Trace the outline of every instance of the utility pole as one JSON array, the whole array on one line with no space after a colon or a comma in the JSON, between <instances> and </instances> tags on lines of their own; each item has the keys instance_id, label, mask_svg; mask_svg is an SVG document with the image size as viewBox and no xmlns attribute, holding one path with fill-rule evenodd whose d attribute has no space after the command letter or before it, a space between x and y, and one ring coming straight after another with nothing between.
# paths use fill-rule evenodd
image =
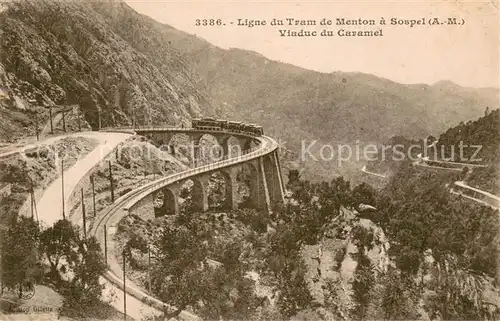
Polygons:
<instances>
[{"instance_id":1,"label":"utility pole","mask_svg":"<svg viewBox=\"0 0 500 321\"><path fill-rule=\"evenodd\" d=\"M104 248L105 262L107 266L107 227L108 226L104 225Z\"/></svg>"},{"instance_id":2,"label":"utility pole","mask_svg":"<svg viewBox=\"0 0 500 321\"><path fill-rule=\"evenodd\" d=\"M151 107L152 106L148 105L148 126L151 127L152 127L152 120L151 111Z\"/></svg>"},{"instance_id":3,"label":"utility pole","mask_svg":"<svg viewBox=\"0 0 500 321\"><path fill-rule=\"evenodd\" d=\"M30 177L30 190L31 208L31 217L34 221L34 217L36 213L36 220L39 225L38 213L37 212L36 205L36 201L34 193L34 188L32 179Z\"/></svg>"},{"instance_id":4,"label":"utility pole","mask_svg":"<svg viewBox=\"0 0 500 321\"><path fill-rule=\"evenodd\" d=\"M101 118L100 109L97 109L98 115L98 127L100 131L101 129Z\"/></svg>"},{"instance_id":5,"label":"utility pole","mask_svg":"<svg viewBox=\"0 0 500 321\"><path fill-rule=\"evenodd\" d=\"M111 200L113 204L114 202L114 192L113 179L112 172L111 161L108 161L109 167L109 176L110 184L111 196Z\"/></svg>"},{"instance_id":6,"label":"utility pole","mask_svg":"<svg viewBox=\"0 0 500 321\"><path fill-rule=\"evenodd\" d=\"M50 125L50 131L51 129L50 133L53 134L53 127L52 112L52 106L50 106L49 109Z\"/></svg>"},{"instance_id":7,"label":"utility pole","mask_svg":"<svg viewBox=\"0 0 500 321\"><path fill-rule=\"evenodd\" d=\"M63 128L63 131L66 132L66 128L65 117L66 114L64 110L62 112Z\"/></svg>"},{"instance_id":8,"label":"utility pole","mask_svg":"<svg viewBox=\"0 0 500 321\"><path fill-rule=\"evenodd\" d=\"M65 220L66 219L65 214L65 202L64 185L64 159L61 159L61 172L62 190L62 208L63 220Z\"/></svg>"},{"instance_id":9,"label":"utility pole","mask_svg":"<svg viewBox=\"0 0 500 321\"><path fill-rule=\"evenodd\" d=\"M81 132L81 111L79 107L78 110L78 114L77 112L78 116L78 124L79 132Z\"/></svg>"},{"instance_id":10,"label":"utility pole","mask_svg":"<svg viewBox=\"0 0 500 321\"><path fill-rule=\"evenodd\" d=\"M135 109L135 105L133 108L133 127L134 131L136 127L136 120Z\"/></svg>"},{"instance_id":11,"label":"utility pole","mask_svg":"<svg viewBox=\"0 0 500 321\"><path fill-rule=\"evenodd\" d=\"M126 306L126 275L125 271L126 267L125 255L125 251L122 252L123 266L123 290L124 308L124 320L126 321L127 317L126 311L127 313Z\"/></svg>"},{"instance_id":12,"label":"utility pole","mask_svg":"<svg viewBox=\"0 0 500 321\"><path fill-rule=\"evenodd\" d=\"M86 225L86 216L85 209L84 196L84 192L82 187L81 190L81 198L82 210L83 224L84 238L85 240L87 236Z\"/></svg>"},{"instance_id":13,"label":"utility pole","mask_svg":"<svg viewBox=\"0 0 500 321\"><path fill-rule=\"evenodd\" d=\"M32 192L33 205L36 217L37 224L39 225L39 221L38 214L37 210L35 197L34 194L34 189Z\"/></svg>"},{"instance_id":14,"label":"utility pole","mask_svg":"<svg viewBox=\"0 0 500 321\"><path fill-rule=\"evenodd\" d=\"M30 180L30 189L31 205L31 218L34 219L34 202L33 183L31 179Z\"/></svg>"},{"instance_id":15,"label":"utility pole","mask_svg":"<svg viewBox=\"0 0 500 321\"><path fill-rule=\"evenodd\" d=\"M148 243L148 288L150 295L151 293L151 267L150 269L151 263L151 259L150 246Z\"/></svg>"},{"instance_id":16,"label":"utility pole","mask_svg":"<svg viewBox=\"0 0 500 321\"><path fill-rule=\"evenodd\" d=\"M35 129L36 133L37 141L39 141L39 133L38 118L38 114L39 113L35 112Z\"/></svg>"},{"instance_id":17,"label":"utility pole","mask_svg":"<svg viewBox=\"0 0 500 321\"><path fill-rule=\"evenodd\" d=\"M93 207L94 219L96 216L96 209L95 192L95 187L94 176L95 175L91 174L90 178L92 186L93 205Z\"/></svg>"}]
</instances>

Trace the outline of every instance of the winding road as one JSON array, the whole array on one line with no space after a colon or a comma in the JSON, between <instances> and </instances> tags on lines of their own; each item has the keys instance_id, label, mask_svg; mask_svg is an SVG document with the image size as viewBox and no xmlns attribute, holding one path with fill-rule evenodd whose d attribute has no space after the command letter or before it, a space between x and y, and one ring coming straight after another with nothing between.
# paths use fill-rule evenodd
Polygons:
<instances>
[{"instance_id":1,"label":"winding road","mask_svg":"<svg viewBox=\"0 0 500 321\"><path fill-rule=\"evenodd\" d=\"M373 172L369 171L366 169L366 165L365 164L361 170L363 172L367 174L382 178L387 178L387 175L385 174L380 174Z\"/></svg>"},{"instance_id":2,"label":"winding road","mask_svg":"<svg viewBox=\"0 0 500 321\"><path fill-rule=\"evenodd\" d=\"M69 137L84 137L98 140L98 145L89 153L79 160L71 167L64 171L64 194L65 214L69 215L69 205L70 198L79 182L97 165L121 143L133 135L133 133L113 132L92 132L81 132L51 137L47 139L9 151L0 155L0 159L18 154L35 150L40 146L53 144L62 139ZM37 206L38 218L43 226L50 226L62 218L62 193L61 189L62 177L59 177L51 183L47 189L45 189L41 197L37 202ZM105 284L104 296L108 297L117 290L114 285L101 278L101 282ZM123 303L118 301L113 304L114 308L123 307Z\"/></svg>"},{"instance_id":3,"label":"winding road","mask_svg":"<svg viewBox=\"0 0 500 321\"><path fill-rule=\"evenodd\" d=\"M64 172L64 177L65 213L69 216L69 199L78 183L103 159L108 155L121 143L131 136L130 134L120 133L86 132L81 132L72 136L98 139L98 145L89 153L83 158L79 160L71 167ZM40 221L44 223L44 225L51 226L57 221L62 218L62 194L61 190L62 180L61 176L54 180L44 192L37 204L37 209Z\"/></svg>"},{"instance_id":4,"label":"winding road","mask_svg":"<svg viewBox=\"0 0 500 321\"><path fill-rule=\"evenodd\" d=\"M457 181L451 186L450 191L452 194L459 195L466 198L481 204L492 208L497 210L500 209L500 197L493 194L468 185L463 181Z\"/></svg>"},{"instance_id":5,"label":"winding road","mask_svg":"<svg viewBox=\"0 0 500 321\"><path fill-rule=\"evenodd\" d=\"M53 136L47 138L42 140L31 143L1 152L0 153L0 160L6 158L22 153L26 153L31 152L44 145L50 145L62 139L70 137L81 137L86 134L95 133L97 132L78 132L76 133L71 133L63 135ZM30 139L33 140L35 139Z\"/></svg>"}]
</instances>

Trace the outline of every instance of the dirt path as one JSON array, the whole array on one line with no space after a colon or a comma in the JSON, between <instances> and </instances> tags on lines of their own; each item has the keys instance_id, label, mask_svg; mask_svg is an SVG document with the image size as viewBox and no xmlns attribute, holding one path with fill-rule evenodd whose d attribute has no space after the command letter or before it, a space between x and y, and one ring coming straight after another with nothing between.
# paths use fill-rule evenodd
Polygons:
<instances>
[{"instance_id":1,"label":"dirt path","mask_svg":"<svg viewBox=\"0 0 500 321\"><path fill-rule=\"evenodd\" d=\"M89 132L76 132L63 135L54 136L48 137L39 141L36 141L36 138L30 138L25 140L0 149L0 159L19 153L25 152L35 148L39 146L47 145L51 145L60 140L69 137L97 137L98 134L103 134L105 133L87 131Z\"/></svg>"},{"instance_id":2,"label":"dirt path","mask_svg":"<svg viewBox=\"0 0 500 321\"><path fill-rule=\"evenodd\" d=\"M81 137L93 139L98 141L98 145L90 152L80 157L74 165L64 171L65 209L67 218L69 218L69 200L73 191L82 178L96 165L109 154L122 142L131 136L130 134L117 133L89 132L80 132L64 135L51 137L35 144L21 147L16 152L30 149L42 145L48 145L53 144L64 138L73 137ZM62 193L61 189L62 181L60 175L43 192L37 203L38 218L43 225L48 226L62 218ZM117 290L113 285L109 284L102 277L100 282L106 282L106 287L102 297L108 300L110 295ZM7 320L29 320L30 314L22 313L25 311L21 311L17 314L9 314ZM55 317L55 313L44 314L36 313L33 320L51 320ZM55 304L60 307L60 303L53 302L53 298L48 299L49 295L43 305L51 306ZM111 304L116 308L123 305L119 300ZM0 315L0 320L3 320L4 315ZM56 294L52 290L48 293ZM41 296L45 298L46 294Z\"/></svg>"},{"instance_id":3,"label":"dirt path","mask_svg":"<svg viewBox=\"0 0 500 321\"><path fill-rule=\"evenodd\" d=\"M70 168L64 172L65 210L66 215L69 219L70 210L68 204L73 191L81 179L95 166L118 146L122 142L129 138L130 134L116 133L89 132L87 133L78 133L79 136L94 138L99 140L99 145L92 151ZM53 225L56 221L62 218L62 192L61 188L62 182L62 178L58 177L44 192L37 204L38 213L40 221L47 226ZM106 285L102 296L107 298L119 291L114 285L102 278L99 280ZM111 305L121 312L123 304L123 296L117 295ZM127 301L135 307L139 307L141 303L137 302L133 305L135 298L127 297Z\"/></svg>"},{"instance_id":4,"label":"dirt path","mask_svg":"<svg viewBox=\"0 0 500 321\"><path fill-rule=\"evenodd\" d=\"M69 218L70 210L69 199L73 191L83 177L95 166L108 155L122 142L129 138L131 134L115 133L91 132L73 134L75 135L92 138L99 140L99 145L92 151L70 168L64 171L64 185L65 213L67 218ZM48 226L52 225L58 220L62 218L62 178L58 177L44 192L37 204L39 218L43 225ZM145 304L131 295L126 294L127 306L127 315L136 320L141 320L144 316L153 315L158 313L155 309ZM123 295L120 288L105 279L102 276L99 281L106 286L103 291L103 298L113 297L111 304L118 311L123 312ZM43 144L48 144L62 138L68 136L63 136L44 141Z\"/></svg>"}]
</instances>

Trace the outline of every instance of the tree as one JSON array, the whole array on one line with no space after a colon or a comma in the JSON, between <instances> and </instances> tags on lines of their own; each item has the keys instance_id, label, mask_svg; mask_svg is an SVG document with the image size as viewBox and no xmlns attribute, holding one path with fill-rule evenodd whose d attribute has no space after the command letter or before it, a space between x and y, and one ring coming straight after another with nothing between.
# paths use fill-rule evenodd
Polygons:
<instances>
[{"instance_id":1,"label":"tree","mask_svg":"<svg viewBox=\"0 0 500 321\"><path fill-rule=\"evenodd\" d=\"M39 258L38 247L40 231L38 224L31 218L20 216L15 217L10 220L6 229L2 229L0 238L1 258L1 281L2 285L12 288L16 288L25 282L31 281L37 279L41 276L41 267L39 263Z\"/></svg>"},{"instance_id":2,"label":"tree","mask_svg":"<svg viewBox=\"0 0 500 321\"><path fill-rule=\"evenodd\" d=\"M365 183L362 183L358 185L352 190L352 199L355 206L357 206L360 204L366 204L374 206L376 205L375 197L376 195L376 191L369 185Z\"/></svg>"},{"instance_id":3,"label":"tree","mask_svg":"<svg viewBox=\"0 0 500 321\"><path fill-rule=\"evenodd\" d=\"M91 238L84 241L80 242L78 253L78 260L73 263L73 270L74 276L64 287L62 292L65 297L63 304L63 314L72 315L88 316L90 309L96 307L103 303L100 298L104 287L99 281L99 277L106 272L106 266L103 260L102 254L100 246L95 238Z\"/></svg>"},{"instance_id":4,"label":"tree","mask_svg":"<svg viewBox=\"0 0 500 321\"><path fill-rule=\"evenodd\" d=\"M373 248L374 244L375 237L372 229L365 228L364 226L360 225L356 225L352 230L352 237L354 241L356 246L358 247L358 251L365 251L365 249L371 250Z\"/></svg>"},{"instance_id":5,"label":"tree","mask_svg":"<svg viewBox=\"0 0 500 321\"><path fill-rule=\"evenodd\" d=\"M47 277L60 290L64 297L63 308L64 306L63 314L82 316L88 315L88 311L92 311L92 308L102 303L100 300L103 286L99 281L99 277L106 272L106 267L100 246L94 237L84 239L80 238L78 227L65 220L59 220L54 225L43 232L40 239L40 248L46 259L50 265L50 271Z\"/></svg>"},{"instance_id":6,"label":"tree","mask_svg":"<svg viewBox=\"0 0 500 321\"><path fill-rule=\"evenodd\" d=\"M352 199L350 186L350 182L346 180L342 177L339 177L331 181L331 188L333 192L333 197L337 202L337 203L341 204L346 207L351 207L352 205Z\"/></svg>"},{"instance_id":7,"label":"tree","mask_svg":"<svg viewBox=\"0 0 500 321\"><path fill-rule=\"evenodd\" d=\"M297 257L295 261L290 260L284 269L279 272L278 291L279 294L277 300L278 308L283 316L290 317L301 311L310 307L313 300L313 298L309 291L305 278L306 267L302 259Z\"/></svg>"},{"instance_id":8,"label":"tree","mask_svg":"<svg viewBox=\"0 0 500 321\"><path fill-rule=\"evenodd\" d=\"M302 237L297 228L288 224L281 224L277 226L275 233L269 236L268 241L269 246L266 256L266 266L274 275L277 282L276 287L278 294L278 298L277 302L280 313L287 317L294 316L297 312L309 308L313 299L310 293L305 279L306 267L300 255L300 248L302 243L301 238Z\"/></svg>"},{"instance_id":9,"label":"tree","mask_svg":"<svg viewBox=\"0 0 500 321\"><path fill-rule=\"evenodd\" d=\"M382 293L381 304L380 304L384 312L384 319L388 320L401 319L416 319L420 295L420 290L413 279L407 274L400 273L396 268L389 267L388 271L381 276L381 280L380 282L384 288Z\"/></svg>"},{"instance_id":10,"label":"tree","mask_svg":"<svg viewBox=\"0 0 500 321\"><path fill-rule=\"evenodd\" d=\"M461 180L465 180L470 172L469 168L466 166L464 167L463 168L461 172L460 179Z\"/></svg>"},{"instance_id":11,"label":"tree","mask_svg":"<svg viewBox=\"0 0 500 321\"><path fill-rule=\"evenodd\" d=\"M148 249L148 241L141 236L133 232L130 238L125 244L123 251L126 260L135 270L143 268L137 261L132 254L133 249L138 250L142 253L147 253Z\"/></svg>"},{"instance_id":12,"label":"tree","mask_svg":"<svg viewBox=\"0 0 500 321\"><path fill-rule=\"evenodd\" d=\"M78 232L72 224L67 220L62 219L58 221L51 227L42 232L40 239L40 249L43 254L50 265L50 272L48 276L49 280L57 286L63 282L63 275L67 273L70 262L74 262L77 258L79 243L79 237Z\"/></svg>"},{"instance_id":13,"label":"tree","mask_svg":"<svg viewBox=\"0 0 500 321\"><path fill-rule=\"evenodd\" d=\"M339 216L341 206L347 207L351 207L349 183L342 178L334 180L330 185L327 181L319 184L306 181L300 181L296 182L293 197L295 202L285 204L277 208L273 216L277 221L282 220L295 229L298 236L298 242L304 242L307 244L316 244L319 239L323 236L325 231L333 219Z\"/></svg>"},{"instance_id":14,"label":"tree","mask_svg":"<svg viewBox=\"0 0 500 321\"><path fill-rule=\"evenodd\" d=\"M295 170L289 170L288 177L288 184L294 184L296 182L300 181L300 177L301 175L299 171L300 170L293 169Z\"/></svg>"},{"instance_id":15,"label":"tree","mask_svg":"<svg viewBox=\"0 0 500 321\"><path fill-rule=\"evenodd\" d=\"M210 180L208 197L208 201L210 205L216 208L223 208L228 206L228 200L226 200L226 191L227 187L224 179L221 174L216 174L212 176L211 175Z\"/></svg>"},{"instance_id":16,"label":"tree","mask_svg":"<svg viewBox=\"0 0 500 321\"><path fill-rule=\"evenodd\" d=\"M372 297L372 293L371 292L375 284L374 267L370 260L362 250L358 255L358 263L354 272L354 280L352 284L353 293L352 297L356 305L352 312L355 319L361 320L365 319L368 306Z\"/></svg>"},{"instance_id":17,"label":"tree","mask_svg":"<svg viewBox=\"0 0 500 321\"><path fill-rule=\"evenodd\" d=\"M430 285L430 289L434 291L435 295L429 299L427 305L432 317L439 314L445 319L450 320L455 319L465 319L472 320L487 319L488 312L488 307L483 300L484 287L487 282L484 276L476 274L472 271L464 271L459 267L459 263L451 254L441 258L441 262L436 262L432 268L433 281Z\"/></svg>"},{"instance_id":18,"label":"tree","mask_svg":"<svg viewBox=\"0 0 500 321\"><path fill-rule=\"evenodd\" d=\"M242 209L238 209L234 212L236 219L240 221L244 224L251 227L255 232L263 233L267 231L267 225L271 222L269 214L265 211L261 211L253 209L244 208Z\"/></svg>"},{"instance_id":19,"label":"tree","mask_svg":"<svg viewBox=\"0 0 500 321\"><path fill-rule=\"evenodd\" d=\"M197 314L210 319L226 318L237 319L246 318L261 302L259 298L254 295L254 286L253 281L246 279L244 275L245 271L238 259L242 248L236 244L229 243L223 247L221 262L214 261L208 259L209 245L215 242L203 229L195 229L192 223L190 227L166 225L163 229L161 236L154 240L152 249L154 260L151 270L152 291L159 299L168 304L177 307L172 311L166 311L164 318L169 319L175 317L183 310L189 306L196 310Z\"/></svg>"}]
</instances>

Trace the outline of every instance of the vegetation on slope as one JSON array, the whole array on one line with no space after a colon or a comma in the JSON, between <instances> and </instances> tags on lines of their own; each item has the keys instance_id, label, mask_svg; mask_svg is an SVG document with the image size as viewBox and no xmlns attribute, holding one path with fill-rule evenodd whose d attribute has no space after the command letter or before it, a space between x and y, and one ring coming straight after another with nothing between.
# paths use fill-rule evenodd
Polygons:
<instances>
[{"instance_id":1,"label":"vegetation on slope","mask_svg":"<svg viewBox=\"0 0 500 321\"><path fill-rule=\"evenodd\" d=\"M498 312L498 305L491 305L487 292L496 282L498 266L496 260L498 253L499 240L497 234L499 226L498 211L475 203L450 194L445 185L447 178L434 173L407 167L400 170L391 180L380 196L377 206L379 210L374 220L383 227L391 242L391 254L401 272L414 278L422 278L419 283L423 286L426 302L424 307L433 318L439 315L446 319L493 319ZM431 275L430 281L424 281L426 275Z\"/></svg>"},{"instance_id":2,"label":"vegetation on slope","mask_svg":"<svg viewBox=\"0 0 500 321\"><path fill-rule=\"evenodd\" d=\"M50 227L44 230L33 218L21 217L12 217L5 229L0 230L0 244L2 249L10 249L2 252L0 276L2 285L12 289L21 296L20 285L25 285L22 291L27 292L32 291L27 285L44 284L54 289L63 296L63 305L59 311L61 315L77 318L86 317L102 317L104 311L112 314L112 309L101 298L103 286L99 281L100 276L105 272L106 266L100 247L95 238L84 238L78 227L67 220L60 220ZM15 301L21 301L19 297Z\"/></svg>"},{"instance_id":3,"label":"vegetation on slope","mask_svg":"<svg viewBox=\"0 0 500 321\"><path fill-rule=\"evenodd\" d=\"M496 210L476 204L467 200L461 200L459 196L451 195L445 185L445 180L435 173L424 172L410 167L401 170L384 190L378 204L379 210L375 220L384 228L391 241L398 245L392 248L396 256L401 269L411 273L416 273L423 262L424 251L430 249L436 260L446 260L449 255L460 257L458 268L494 277L496 273L496 262L490 258L496 256L496 241L494 241L499 226Z\"/></svg>"},{"instance_id":4,"label":"vegetation on slope","mask_svg":"<svg viewBox=\"0 0 500 321\"><path fill-rule=\"evenodd\" d=\"M46 286L54 290L63 297L60 315L68 317L72 320L83 320L108 318L115 317L117 313L101 295L102 287L98 281L105 268L103 253L94 239L83 240L83 231L68 221L59 221L54 225L46 228L38 226L36 211L32 219L21 214L30 215L28 201L32 181L35 191L48 185L59 174L57 153L65 153L70 156L65 158L65 169L71 167L76 160L72 155L83 156L95 146L95 142L79 137L66 138L55 144L41 149L39 154L27 154L24 162L19 156L0 163L0 180L2 187L9 186L8 193L0 196L0 217L1 221L0 238L0 248L14 251L2 251L1 280L4 285L13 286L24 280L29 280L35 284ZM182 163L165 152L159 150L142 138L136 138L128 141L121 145L111 157L116 198L137 185L182 168ZM97 214L111 204L108 163L106 159L95 169L94 176ZM87 228L92 226L94 217L92 199L92 189L87 178L80 185L84 190L87 219ZM68 220L78 222L81 218L80 188L70 198L71 209ZM7 313L14 311L16 306L26 301L17 299L14 308L10 305L0 305L0 310Z\"/></svg>"},{"instance_id":5,"label":"vegetation on slope","mask_svg":"<svg viewBox=\"0 0 500 321\"><path fill-rule=\"evenodd\" d=\"M142 276L129 271L131 277L139 280L147 289L147 244L152 252L152 292L164 301L179 308L189 309L208 319L221 317L225 319L288 319L299 312L313 307L312 298L305 278L306 268L301 256L301 248L306 244L314 244L326 231L325 227L339 214L341 204L348 201L344 193L350 193L349 185L342 178L330 184L314 185L307 183L297 188L295 197L297 201L276 209L273 215L250 209L241 209L224 214L191 212L188 205L183 206L184 210L179 216L158 218L153 222L147 222L137 217L126 217L119 225L117 239L125 239L121 246L126 250L128 264L137 271L142 271ZM270 292L267 298L259 296L255 281L248 276L252 273L258 273L260 281L259 288L268 288ZM315 193L320 194L318 201L311 201ZM174 315L180 311L172 311L167 314Z\"/></svg>"},{"instance_id":6,"label":"vegetation on slope","mask_svg":"<svg viewBox=\"0 0 500 321\"><path fill-rule=\"evenodd\" d=\"M475 120L470 120L466 122L462 122L458 125L449 129L440 135L436 146L438 150L444 150L443 158L451 159L455 161L485 164L493 164L498 163L500 156L500 108L490 112L488 107L485 111L485 115ZM461 143L464 146L462 155L459 152ZM473 146L481 146L481 149L477 151ZM462 156L464 160L461 160Z\"/></svg>"},{"instance_id":7,"label":"vegetation on slope","mask_svg":"<svg viewBox=\"0 0 500 321\"><path fill-rule=\"evenodd\" d=\"M147 45L156 48L161 55L146 54L126 41L109 27L109 21L99 12L99 3L81 1L17 0L5 3L6 9L0 13L0 21L2 37L0 60L4 82L0 83L2 92L11 92L13 96L33 100L33 104L45 106L56 104L79 104L87 120L93 128L98 128L100 116L102 126L111 126L119 124L132 124L135 118L137 123L178 123L200 113L203 107L205 113L213 113L210 105L204 96L193 87L191 74L187 71L176 50L166 42L158 41ZM128 26L126 30L137 32L141 28ZM25 88L21 90L14 90L22 84ZM113 7L113 1L107 5Z\"/></svg>"},{"instance_id":8,"label":"vegetation on slope","mask_svg":"<svg viewBox=\"0 0 500 321\"><path fill-rule=\"evenodd\" d=\"M0 187L6 191L0 197L0 227L6 224L21 211L23 215L31 215L31 210L29 205L31 201L30 196L32 189L36 200L42 190L55 180L59 174L62 157L64 160L64 168L68 170L77 160L82 158L88 153L95 148L97 142L88 138L76 137L69 137L60 140L53 145L43 145L34 152L15 155L0 162Z\"/></svg>"},{"instance_id":9,"label":"vegetation on slope","mask_svg":"<svg viewBox=\"0 0 500 321\"><path fill-rule=\"evenodd\" d=\"M439 137L439 141L437 145L438 149L445 149L444 157L470 163L486 164L488 168L477 168L473 169L466 179L467 184L500 196L500 108L489 112L487 109L484 116L474 121L462 122L457 126L449 129ZM460 145L467 146L463 148L463 155L460 155ZM459 159L463 157L463 161Z\"/></svg>"},{"instance_id":10,"label":"vegetation on slope","mask_svg":"<svg viewBox=\"0 0 500 321\"><path fill-rule=\"evenodd\" d=\"M437 138L430 136L425 139L411 140L401 136L395 136L384 145L390 147L386 152L380 152L375 160L367 163L367 170L377 173L392 175L413 162L419 160L418 155L434 160L442 160L452 162L487 165L485 168L468 168L460 175L449 174L451 184L453 180L464 180L470 185L500 196L500 180L498 163L500 163L500 109L490 111L486 108L484 116L474 120L470 120L448 129ZM435 166L449 168L453 166L436 162ZM395 154L394 146L399 146ZM430 147L437 140L436 145Z\"/></svg>"}]
</instances>

